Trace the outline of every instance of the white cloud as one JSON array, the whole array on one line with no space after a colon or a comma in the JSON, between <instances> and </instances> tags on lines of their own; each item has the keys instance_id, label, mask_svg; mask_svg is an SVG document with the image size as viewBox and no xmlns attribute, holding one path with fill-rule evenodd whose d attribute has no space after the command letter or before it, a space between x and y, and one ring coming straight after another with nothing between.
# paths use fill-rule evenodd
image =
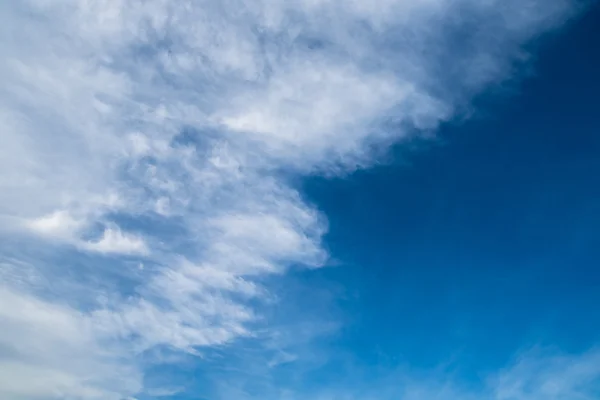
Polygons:
<instances>
[{"instance_id":1,"label":"white cloud","mask_svg":"<svg viewBox=\"0 0 600 400\"><path fill-rule=\"evenodd\" d=\"M167 387L165 388L160 388L152 389L147 391L148 395L152 396L153 397L169 397L184 391L185 389L181 387Z\"/></svg>"},{"instance_id":2,"label":"white cloud","mask_svg":"<svg viewBox=\"0 0 600 400\"><path fill-rule=\"evenodd\" d=\"M484 386L479 389L468 389L451 380L445 381L420 382L416 381L407 386L406 398L410 400L433 399L443 400L459 398L467 399L514 400L532 400L553 399L557 400L578 399L587 400L596 398L599 389L600 373L600 354L595 348L580 354L562 354L550 351L533 350L521 353L516 360L498 372L486 376Z\"/></svg>"},{"instance_id":3,"label":"white cloud","mask_svg":"<svg viewBox=\"0 0 600 400\"><path fill-rule=\"evenodd\" d=\"M291 62L291 67L284 66L285 71L277 71L262 88L250 91L234 99L234 107L219 119L227 128L245 134L255 135L267 149L267 154L277 158L277 163L303 163L299 166L319 164L329 155L343 157L363 151L361 139L375 133L377 129L373 124L380 117L387 114L393 107L405 103L419 101L416 97L424 95L415 91L409 83L396 82L395 76L386 76L379 73L370 74L356 70L351 66L341 66L328 60L304 61Z\"/></svg>"},{"instance_id":4,"label":"white cloud","mask_svg":"<svg viewBox=\"0 0 600 400\"><path fill-rule=\"evenodd\" d=\"M4 398L19 399L42 399L55 398L74 399L78 398L93 399L122 399L124 395L137 393L141 388L141 376L136 367L117 354L123 348L113 348L96 335L88 316L69 307L62 306L22 293L18 293L3 287L0 290L0 361L0 392Z\"/></svg>"},{"instance_id":5,"label":"white cloud","mask_svg":"<svg viewBox=\"0 0 600 400\"><path fill-rule=\"evenodd\" d=\"M458 372L447 366L419 371L401 368L394 370L383 370L362 365L349 366L342 363L337 367L347 372L339 381L328 385L309 388L301 387L288 387L266 369L256 365L257 370L248 374L241 373L233 377L223 377L228 383L222 386L216 397L220 399L274 399L301 400L308 399L331 400L392 400L396 399L415 400L557 400L579 399L584 400L596 399L600 388L600 353L596 348L578 354L566 354L548 350L542 351L538 350L520 352L516 358L498 371L479 375L479 379L464 381ZM278 362L294 361L294 356L284 354L276 355L268 368L277 367ZM248 381L260 381L262 390L258 395L244 389L248 386ZM301 368L298 376L302 376ZM363 368L370 368L368 372Z\"/></svg>"},{"instance_id":6,"label":"white cloud","mask_svg":"<svg viewBox=\"0 0 600 400\"><path fill-rule=\"evenodd\" d=\"M101 237L96 240L85 240L80 238L81 234L89 223L88 216L77 219L70 215L68 211L62 210L58 210L48 215L25 222L25 227L35 233L43 236L50 240L60 241L68 243L87 251L109 254L113 253L117 254L142 255L148 255L149 251L148 247L143 238L132 234L122 232L120 228L108 226L103 231Z\"/></svg>"},{"instance_id":7,"label":"white cloud","mask_svg":"<svg viewBox=\"0 0 600 400\"><path fill-rule=\"evenodd\" d=\"M70 215L68 211L62 210L58 210L50 214L37 218L36 218L31 221L27 221L27 227L37 233L53 237L69 239L70 238L83 227L84 221L76 219Z\"/></svg>"},{"instance_id":8,"label":"white cloud","mask_svg":"<svg viewBox=\"0 0 600 400\"><path fill-rule=\"evenodd\" d=\"M256 280L266 274L283 273L291 264L319 268L328 257L320 242L327 222L289 183L281 171L330 173L370 165L372 145L401 140L415 129L433 129L473 94L507 75L523 44L568 17L570 2L561 0L481 1L469 0L385 1L377 5L364 1L171 1L31 0L0 3L0 75L4 79L0 89L0 213L1 235L26 237L12 253L21 254L35 272L21 275L18 259L2 264L2 275L11 276L2 292L2 349L16 349L2 365L0 395L16 398L119 398L140 391L143 366L136 362L140 353L161 345L195 354L203 346L222 345L253 333L248 324L257 322L255 311L245 300L268 296ZM107 262L86 255L95 268L72 264L51 265L35 251L41 243L51 249L60 244L75 252L127 255ZM454 30L474 23L481 34L466 43L451 46ZM144 256L144 269L128 268L134 258ZM64 270L58 283L48 276ZM47 379L29 383L45 370Z\"/></svg>"},{"instance_id":9,"label":"white cloud","mask_svg":"<svg viewBox=\"0 0 600 400\"><path fill-rule=\"evenodd\" d=\"M96 241L89 241L82 244L82 247L88 250L103 253L134 254L146 255L149 253L149 249L143 239L137 236L125 233L124 233L118 228L113 228L109 227L104 230L102 237Z\"/></svg>"},{"instance_id":10,"label":"white cloud","mask_svg":"<svg viewBox=\"0 0 600 400\"><path fill-rule=\"evenodd\" d=\"M596 399L600 388L600 353L596 348L580 355L558 354L545 354L539 350L521 355L511 367L501 372L491 380L491 385L494 399L501 400L523 400L554 399L558 400L577 399Z\"/></svg>"}]
</instances>

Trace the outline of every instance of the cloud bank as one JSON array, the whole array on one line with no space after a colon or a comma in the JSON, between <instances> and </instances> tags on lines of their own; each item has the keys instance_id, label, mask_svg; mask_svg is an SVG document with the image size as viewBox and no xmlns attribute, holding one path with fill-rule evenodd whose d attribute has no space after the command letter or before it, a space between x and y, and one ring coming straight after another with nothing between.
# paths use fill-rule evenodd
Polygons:
<instances>
[{"instance_id":1,"label":"cloud bank","mask_svg":"<svg viewBox=\"0 0 600 400\"><path fill-rule=\"evenodd\" d=\"M121 399L144 393L142 355L159 347L197 355L204 349L259 335L253 328L261 319L252 304L270 297L260 278L284 273L291 265L318 269L329 258L320 241L327 228L326 218L297 191L288 178L308 174L334 175L369 166L388 145L434 129L466 106L473 96L514 75L514 66L527 60L524 46L543 33L561 26L575 11L575 4L567 0L385 0L380 2L323 0L262 1L12 0L0 4L0 76L0 116L2 145L0 149L0 232L6 244L1 246L0 329L0 395L13 399Z\"/></svg>"}]
</instances>

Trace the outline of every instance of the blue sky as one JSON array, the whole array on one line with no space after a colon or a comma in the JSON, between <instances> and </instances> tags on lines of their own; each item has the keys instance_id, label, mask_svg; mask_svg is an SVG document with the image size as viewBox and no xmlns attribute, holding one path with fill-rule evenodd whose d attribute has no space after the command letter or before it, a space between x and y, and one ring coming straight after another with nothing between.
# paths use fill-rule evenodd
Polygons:
<instances>
[{"instance_id":1,"label":"blue sky","mask_svg":"<svg viewBox=\"0 0 600 400\"><path fill-rule=\"evenodd\" d=\"M1 89L0 110L0 397L13 400L95 399L298 400L588 400L600 398L600 273L600 185L600 118L596 115L600 65L600 10L596 2L568 0L384 0L380 2L323 0L175 1L25 0L0 4Z\"/></svg>"}]
</instances>

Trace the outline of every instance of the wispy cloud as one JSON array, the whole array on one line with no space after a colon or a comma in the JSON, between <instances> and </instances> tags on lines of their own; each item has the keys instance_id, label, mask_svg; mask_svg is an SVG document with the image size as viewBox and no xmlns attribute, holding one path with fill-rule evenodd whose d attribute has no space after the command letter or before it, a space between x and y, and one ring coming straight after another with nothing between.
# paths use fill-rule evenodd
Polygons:
<instances>
[{"instance_id":1,"label":"wispy cloud","mask_svg":"<svg viewBox=\"0 0 600 400\"><path fill-rule=\"evenodd\" d=\"M308 388L287 386L261 371L254 376L248 377L241 375L229 380L220 389L219 398L254 399L286 399L293 400L310 399L329 400L333 399L354 400L390 400L394 399L419 400L445 400L466 399L505 400L578 399L587 400L597 398L600 388L599 350L595 349L576 354L566 354L546 349L536 349L521 352L505 366L495 372L480 375L478 379L465 381L451 367L435 368L428 371L400 368L382 371L375 374L367 372L365 367L360 365L338 365L348 373L339 380L328 385ZM246 389L259 381L262 389L259 395Z\"/></svg>"},{"instance_id":2,"label":"wispy cloud","mask_svg":"<svg viewBox=\"0 0 600 400\"><path fill-rule=\"evenodd\" d=\"M88 241L83 244L83 248L93 251L103 253L135 254L139 254L143 255L148 254L149 251L147 246L143 239L134 235L124 233L118 228L109 228L104 229L102 236L96 241Z\"/></svg>"},{"instance_id":3,"label":"wispy cloud","mask_svg":"<svg viewBox=\"0 0 600 400\"><path fill-rule=\"evenodd\" d=\"M1 89L0 214L3 235L22 238L2 267L3 283L0 346L3 361L0 394L19 399L85 398L120 399L143 391L141 353L162 346L194 354L208 346L223 345L241 337L257 335L251 328L258 318L251 303L268 295L257 279L269 274L282 274L291 264L318 268L328 260L320 241L327 228L326 219L285 179L288 174L319 173L332 174L370 165L374 149L436 126L453 115L474 94L511 75L513 64L526 58L521 47L545 31L561 25L575 10L568 0L441 0L372 2L321 0L267 1L174 1L28 0L3 2L0 6ZM65 258L60 268L33 254L40 248L97 254L96 268L77 269ZM69 280L53 286L53 273L61 269L70 271L59 278ZM27 273L15 262L19 254L29 260ZM293 359L286 355L275 363Z\"/></svg>"}]
</instances>

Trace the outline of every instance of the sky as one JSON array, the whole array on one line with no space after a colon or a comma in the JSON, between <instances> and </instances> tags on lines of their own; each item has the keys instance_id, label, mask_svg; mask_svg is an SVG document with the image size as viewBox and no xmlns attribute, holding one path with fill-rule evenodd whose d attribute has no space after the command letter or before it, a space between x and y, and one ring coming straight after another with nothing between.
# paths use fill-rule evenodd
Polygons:
<instances>
[{"instance_id":1,"label":"sky","mask_svg":"<svg viewBox=\"0 0 600 400\"><path fill-rule=\"evenodd\" d=\"M0 396L9 400L153 400L590 400L600 398L600 143L597 95L600 91L600 4L591 0L222 0L8 0L0 3Z\"/></svg>"}]
</instances>

